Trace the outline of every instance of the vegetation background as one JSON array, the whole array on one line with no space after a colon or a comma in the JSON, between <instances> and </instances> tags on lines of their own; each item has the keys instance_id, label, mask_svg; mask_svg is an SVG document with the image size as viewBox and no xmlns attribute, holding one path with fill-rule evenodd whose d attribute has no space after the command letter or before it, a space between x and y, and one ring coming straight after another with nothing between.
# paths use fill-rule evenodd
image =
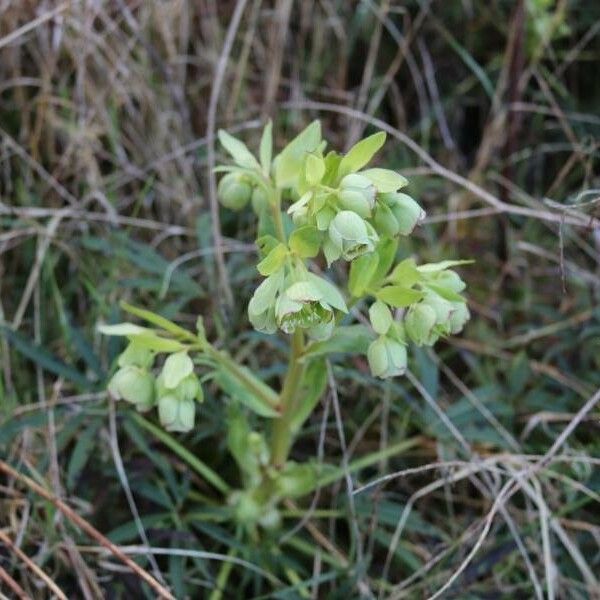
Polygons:
<instances>
[{"instance_id":1,"label":"vegetation background","mask_svg":"<svg viewBox=\"0 0 600 600\"><path fill-rule=\"evenodd\" d=\"M600 320L599 142L600 138L600 4L589 0L410 0L66 1L2 0L0 10L0 588L7 597L140 598L157 595L141 578L149 573L178 598L600 598ZM142 423L128 407L112 405L103 389L120 342L99 337L97 323L124 319L118 301L125 299L191 326L201 313L212 337L273 384L286 365L285 338L259 336L248 327L245 306L257 282L252 216L223 211L214 236L214 189L209 167L215 156L214 129L227 128L255 147L263 122L272 116L279 147L311 119L321 118L327 135L342 151L364 134L384 128L389 138L380 162L410 177L410 193L427 209L428 219L401 251L427 262L456 257L477 259L463 270L473 317L463 335L428 351L413 350L409 377L381 383L370 378L364 359L334 358L335 383L294 454L349 466L353 475L286 509L284 528L273 541L249 542L224 521L218 498L195 467L196 455L230 479L235 476L224 447L224 400L209 386L193 434L171 436ZM222 303L214 248L222 248L236 305ZM137 573L123 565L128 556L136 559Z\"/></svg>"}]
</instances>

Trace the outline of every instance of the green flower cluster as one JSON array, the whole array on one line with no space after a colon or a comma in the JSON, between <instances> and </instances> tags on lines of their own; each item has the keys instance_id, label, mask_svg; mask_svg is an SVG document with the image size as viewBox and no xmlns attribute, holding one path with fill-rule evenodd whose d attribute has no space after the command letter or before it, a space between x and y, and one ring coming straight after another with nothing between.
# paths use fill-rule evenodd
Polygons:
<instances>
[{"instance_id":1,"label":"green flower cluster","mask_svg":"<svg viewBox=\"0 0 600 600\"><path fill-rule=\"evenodd\" d=\"M322 340L330 336L337 321L336 312L348 312L343 297L334 285L308 271L305 262L322 254L328 266L338 260L350 262L349 293L358 300L368 296L376 298L369 311L372 327L377 337L368 348L367 357L372 373L380 378L404 374L407 362L406 344L410 341L418 345L433 345L439 338L460 332L470 315L463 296L464 283L450 267L461 262L446 262L418 267L411 259L403 261L392 269L400 237L409 235L426 214L420 205L404 191L409 181L392 170L366 167L385 142L385 133L379 132L360 141L344 155L326 149L318 122L313 122L272 160L272 137L270 124L265 128L260 147L260 161L255 158L245 144L224 132L219 132L220 140L235 162L234 166L219 168L227 172L218 185L219 198L224 206L238 210L252 201L253 209L260 215L259 228L264 229L258 242L263 258L257 269L266 278L254 293L248 308L249 319L257 330L273 334L278 328L288 334L302 328L314 339ZM286 212L287 224L281 219L281 200L283 193L292 201Z\"/></svg>"},{"instance_id":2,"label":"green flower cluster","mask_svg":"<svg viewBox=\"0 0 600 600\"><path fill-rule=\"evenodd\" d=\"M167 431L186 432L193 428L195 417L195 402L203 401L203 391L199 380L195 374L193 362L184 349L169 353L158 376L154 376L152 369L157 352L155 348L158 339L151 330L127 324L101 327L102 332L109 335L127 335L130 342L118 359L118 369L112 377L108 385L108 390L112 397L118 400L122 399L134 405L139 412L146 412L157 406L160 423ZM126 332L123 327L130 328Z\"/></svg>"},{"instance_id":3,"label":"green flower cluster","mask_svg":"<svg viewBox=\"0 0 600 600\"><path fill-rule=\"evenodd\" d=\"M448 268L459 261L423 265L418 268L411 258L398 264L388 277L384 280L387 285L381 286L376 294L377 300L370 306L369 315L372 327L379 337L370 344L367 355L372 374L384 378L403 374L407 366L406 344L409 340L418 345L432 346L439 338L460 332L470 316L466 301L460 294L465 288L465 284L456 272ZM404 312L398 319L394 319L390 306Z\"/></svg>"},{"instance_id":4,"label":"green flower cluster","mask_svg":"<svg viewBox=\"0 0 600 600\"><path fill-rule=\"evenodd\" d=\"M238 210L250 203L259 217L260 236L257 241L262 257L257 269L265 278L255 291L248 308L249 319L256 330L267 333L281 331L290 334L301 328L314 340L328 339L339 320L337 313L347 313L344 297L332 283L309 272L305 262L322 254L328 266L339 259L351 263L349 291L357 300L369 296L376 299L369 311L373 330L378 336L368 348L367 357L372 373L380 378L404 374L407 362L406 346L409 340L418 345L432 345L441 337L460 332L470 315L461 293L465 286L459 276L448 268L458 262L418 266L411 260L403 261L387 274L394 263L399 237L409 235L426 214L420 205L403 191L409 182L401 175L389 169L365 168L384 143L386 133L380 132L359 141L345 156L333 151L325 152L326 142L322 140L319 122L313 122L272 160L272 137L270 123L265 129L260 146L260 160L256 159L244 143L221 131L219 135L222 144L232 157L236 165L217 169L226 172L218 186L219 199L225 207ZM292 201L284 216L280 211L283 194ZM391 309L399 309L395 319Z\"/></svg>"}]
</instances>

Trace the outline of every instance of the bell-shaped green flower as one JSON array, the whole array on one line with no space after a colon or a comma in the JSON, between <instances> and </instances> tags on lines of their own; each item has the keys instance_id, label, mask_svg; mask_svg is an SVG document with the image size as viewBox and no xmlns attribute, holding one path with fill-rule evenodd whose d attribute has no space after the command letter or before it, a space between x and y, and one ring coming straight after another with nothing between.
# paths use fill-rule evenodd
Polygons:
<instances>
[{"instance_id":1,"label":"bell-shaped green flower","mask_svg":"<svg viewBox=\"0 0 600 600\"><path fill-rule=\"evenodd\" d=\"M298 328L306 329L331 322L334 317L333 309L323 299L323 295L317 288L308 281L300 281L293 284L278 298L275 310L278 326L286 333L292 333Z\"/></svg>"},{"instance_id":2,"label":"bell-shaped green flower","mask_svg":"<svg viewBox=\"0 0 600 600\"><path fill-rule=\"evenodd\" d=\"M195 401L203 401L203 393L201 385L193 370L193 363L185 351L170 354L166 360L162 370L156 381L156 393L158 400L159 421L167 431L186 432L193 428L195 415Z\"/></svg>"},{"instance_id":3,"label":"bell-shaped green flower","mask_svg":"<svg viewBox=\"0 0 600 600\"><path fill-rule=\"evenodd\" d=\"M277 329L277 322L275 312L276 302L284 282L284 272L282 268L268 277L261 283L255 291L248 305L248 313L249 319L254 328L258 331L270 334L274 333Z\"/></svg>"},{"instance_id":4,"label":"bell-shaped green flower","mask_svg":"<svg viewBox=\"0 0 600 600\"><path fill-rule=\"evenodd\" d=\"M195 405L193 399L185 398L183 399L174 394L167 394L159 398L158 403L159 420L161 424L167 431L174 432L187 432L194 428L195 412Z\"/></svg>"},{"instance_id":5,"label":"bell-shaped green flower","mask_svg":"<svg viewBox=\"0 0 600 600\"><path fill-rule=\"evenodd\" d=\"M244 208L248 203L252 195L252 185L244 179L244 176L237 173L228 173L219 182L217 190L219 199L222 205L234 211L238 211Z\"/></svg>"},{"instance_id":6,"label":"bell-shaped green flower","mask_svg":"<svg viewBox=\"0 0 600 600\"><path fill-rule=\"evenodd\" d=\"M325 242L323 248L328 264L341 257L349 261L362 255L373 251L378 240L377 234L370 224L353 211L343 210L338 213L329 224L328 233L328 238Z\"/></svg>"},{"instance_id":7,"label":"bell-shaped green flower","mask_svg":"<svg viewBox=\"0 0 600 600\"><path fill-rule=\"evenodd\" d=\"M369 218L375 203L376 189L370 180L362 175L353 173L345 176L341 181L339 186L338 195L340 202L344 209L354 212L364 218Z\"/></svg>"},{"instance_id":8,"label":"bell-shaped green flower","mask_svg":"<svg viewBox=\"0 0 600 600\"><path fill-rule=\"evenodd\" d=\"M418 203L406 194L398 192L389 192L391 193L381 194L378 198L378 206L376 211L375 220L376 227L391 236L399 234L405 236L410 234L414 229L417 224L425 218L425 212Z\"/></svg>"},{"instance_id":9,"label":"bell-shaped green flower","mask_svg":"<svg viewBox=\"0 0 600 600\"><path fill-rule=\"evenodd\" d=\"M407 366L407 352L405 346L396 340L386 336L380 336L369 345L367 356L371 372L375 377L386 378L402 375L405 373Z\"/></svg>"},{"instance_id":10,"label":"bell-shaped green flower","mask_svg":"<svg viewBox=\"0 0 600 600\"><path fill-rule=\"evenodd\" d=\"M411 306L407 312L404 323L406 333L413 342L419 346L424 345L431 346L438 340L439 334L435 328L437 321L437 315L435 309L429 305L421 302Z\"/></svg>"},{"instance_id":11,"label":"bell-shaped green flower","mask_svg":"<svg viewBox=\"0 0 600 600\"><path fill-rule=\"evenodd\" d=\"M465 302L453 302L453 309L449 321L449 333L454 334L461 332L465 324L470 318L470 312Z\"/></svg>"},{"instance_id":12,"label":"bell-shaped green flower","mask_svg":"<svg viewBox=\"0 0 600 600\"><path fill-rule=\"evenodd\" d=\"M108 392L117 400L122 399L130 403L134 404L138 411L143 412L150 410L155 402L155 384L153 375L143 367L132 365L125 365L116 372L111 379L108 385Z\"/></svg>"},{"instance_id":13,"label":"bell-shaped green flower","mask_svg":"<svg viewBox=\"0 0 600 600\"><path fill-rule=\"evenodd\" d=\"M428 291L423 298L422 303L431 307L435 311L436 317L436 325L443 325L447 324L454 309L453 302L447 300L436 293Z\"/></svg>"}]
</instances>

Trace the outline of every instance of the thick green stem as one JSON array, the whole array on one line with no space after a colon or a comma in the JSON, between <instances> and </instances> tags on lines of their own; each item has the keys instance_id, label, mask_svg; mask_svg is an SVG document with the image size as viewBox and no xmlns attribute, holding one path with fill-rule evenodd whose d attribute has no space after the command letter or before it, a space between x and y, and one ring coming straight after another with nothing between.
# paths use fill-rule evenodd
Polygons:
<instances>
[{"instance_id":1,"label":"thick green stem","mask_svg":"<svg viewBox=\"0 0 600 600\"><path fill-rule=\"evenodd\" d=\"M304 335L299 329L293 335L287 373L284 380L279 403L282 416L274 420L271 441L271 461L274 466L281 466L286 462L292 442L292 432L291 423L294 412L297 393L304 370L304 365L299 361L304 350Z\"/></svg>"}]
</instances>

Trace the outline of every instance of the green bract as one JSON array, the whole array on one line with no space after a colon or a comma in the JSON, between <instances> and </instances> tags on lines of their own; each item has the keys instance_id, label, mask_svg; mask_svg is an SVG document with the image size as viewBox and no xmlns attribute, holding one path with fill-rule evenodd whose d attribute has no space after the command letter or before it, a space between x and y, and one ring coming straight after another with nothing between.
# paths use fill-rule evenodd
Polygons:
<instances>
[{"instance_id":1,"label":"green bract","mask_svg":"<svg viewBox=\"0 0 600 600\"><path fill-rule=\"evenodd\" d=\"M182 399L170 393L159 398L158 403L159 418L162 425L167 431L180 432L188 432L193 428L195 417L195 406L192 399Z\"/></svg>"}]
</instances>

